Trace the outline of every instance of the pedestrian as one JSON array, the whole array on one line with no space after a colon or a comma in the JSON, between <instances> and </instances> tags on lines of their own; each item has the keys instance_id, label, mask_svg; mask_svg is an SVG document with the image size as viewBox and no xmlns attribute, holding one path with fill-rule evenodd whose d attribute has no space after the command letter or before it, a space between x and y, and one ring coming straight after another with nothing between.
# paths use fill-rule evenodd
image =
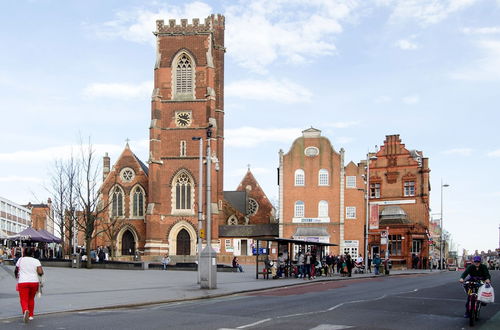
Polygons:
<instances>
[{"instance_id":1,"label":"pedestrian","mask_svg":"<svg viewBox=\"0 0 500 330\"><path fill-rule=\"evenodd\" d=\"M375 254L373 259L374 269L374 273L375 275L379 275L379 269L381 262L381 260L378 254Z\"/></svg>"},{"instance_id":2,"label":"pedestrian","mask_svg":"<svg viewBox=\"0 0 500 330\"><path fill-rule=\"evenodd\" d=\"M99 263L104 263L105 261L105 253L103 247L99 247L98 253Z\"/></svg>"},{"instance_id":3,"label":"pedestrian","mask_svg":"<svg viewBox=\"0 0 500 330\"><path fill-rule=\"evenodd\" d=\"M168 254L165 254L165 255L162 259L163 270L167 270L167 267L170 262L170 258Z\"/></svg>"},{"instance_id":4,"label":"pedestrian","mask_svg":"<svg viewBox=\"0 0 500 330\"><path fill-rule=\"evenodd\" d=\"M304 267L304 256L302 252L299 252L297 262L297 266L299 274L298 273L298 278L301 278L305 276Z\"/></svg>"},{"instance_id":5,"label":"pedestrian","mask_svg":"<svg viewBox=\"0 0 500 330\"><path fill-rule=\"evenodd\" d=\"M39 260L34 258L33 257L33 249L26 249L24 257L19 258L16 264L15 272L15 276L17 279L17 289L19 293L20 300L23 316L23 320L26 324L29 320L33 320L35 303L34 300L36 294L39 288L39 276L44 275L43 269Z\"/></svg>"},{"instance_id":6,"label":"pedestrian","mask_svg":"<svg viewBox=\"0 0 500 330\"><path fill-rule=\"evenodd\" d=\"M326 258L327 272L327 276L331 277L332 275L333 277L333 271L334 257L331 252L330 253Z\"/></svg>"},{"instance_id":7,"label":"pedestrian","mask_svg":"<svg viewBox=\"0 0 500 330\"><path fill-rule=\"evenodd\" d=\"M369 255L367 263L367 270L370 274L372 272L371 267L372 261L372 257Z\"/></svg>"},{"instance_id":8,"label":"pedestrian","mask_svg":"<svg viewBox=\"0 0 500 330\"><path fill-rule=\"evenodd\" d=\"M242 266L239 263L239 261L237 257L235 255L232 261L232 264L233 268L237 268L240 272L243 272Z\"/></svg>"},{"instance_id":9,"label":"pedestrian","mask_svg":"<svg viewBox=\"0 0 500 330\"><path fill-rule=\"evenodd\" d=\"M345 260L347 268L347 276L350 277L352 276L353 261L349 253L346 253L345 258Z\"/></svg>"},{"instance_id":10,"label":"pedestrian","mask_svg":"<svg viewBox=\"0 0 500 330\"><path fill-rule=\"evenodd\" d=\"M305 258L305 272L307 275L310 280L311 278L311 265L312 257L310 251L307 251ZM304 274L304 281L306 277Z\"/></svg>"}]
</instances>

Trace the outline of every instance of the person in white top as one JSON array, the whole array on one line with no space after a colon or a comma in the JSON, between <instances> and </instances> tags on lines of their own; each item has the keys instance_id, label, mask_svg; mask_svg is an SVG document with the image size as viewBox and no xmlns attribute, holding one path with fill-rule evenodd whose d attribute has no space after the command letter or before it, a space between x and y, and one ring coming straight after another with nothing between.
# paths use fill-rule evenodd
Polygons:
<instances>
[{"instance_id":1,"label":"person in white top","mask_svg":"<svg viewBox=\"0 0 500 330\"><path fill-rule=\"evenodd\" d=\"M38 276L42 276L44 272L42 267L40 261L32 257L33 255L33 249L27 248L24 257L19 258L16 264L15 274L18 281L17 287L19 292L21 306L23 314L23 319L25 323L29 320L33 320L35 303L34 300L36 294L39 288L39 280Z\"/></svg>"}]
</instances>

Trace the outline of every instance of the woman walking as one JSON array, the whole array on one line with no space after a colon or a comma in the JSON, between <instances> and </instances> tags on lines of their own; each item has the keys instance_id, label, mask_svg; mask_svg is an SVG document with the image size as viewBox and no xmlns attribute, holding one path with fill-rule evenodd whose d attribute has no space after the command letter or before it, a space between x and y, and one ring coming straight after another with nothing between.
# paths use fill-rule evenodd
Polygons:
<instances>
[{"instance_id":1,"label":"woman walking","mask_svg":"<svg viewBox=\"0 0 500 330\"><path fill-rule=\"evenodd\" d=\"M42 276L44 274L40 261L32 257L33 253L33 249L26 249L25 256L20 258L16 264L15 274L18 281L17 289L18 289L23 316L23 320L26 324L29 320L33 320L35 303L34 300L36 294L39 288L39 280L38 276Z\"/></svg>"}]
</instances>

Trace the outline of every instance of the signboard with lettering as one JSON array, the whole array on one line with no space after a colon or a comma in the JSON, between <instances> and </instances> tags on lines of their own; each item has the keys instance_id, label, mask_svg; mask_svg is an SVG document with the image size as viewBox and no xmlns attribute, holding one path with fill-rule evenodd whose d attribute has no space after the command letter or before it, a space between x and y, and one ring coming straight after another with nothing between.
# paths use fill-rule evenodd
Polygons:
<instances>
[{"instance_id":1,"label":"signboard with lettering","mask_svg":"<svg viewBox=\"0 0 500 330\"><path fill-rule=\"evenodd\" d=\"M378 229L379 227L379 205L377 204L370 204L370 208L369 225L369 229Z\"/></svg>"},{"instance_id":2,"label":"signboard with lettering","mask_svg":"<svg viewBox=\"0 0 500 330\"><path fill-rule=\"evenodd\" d=\"M292 218L292 222L295 223L328 223L330 222L330 218L328 217L324 217L326 218Z\"/></svg>"}]
</instances>

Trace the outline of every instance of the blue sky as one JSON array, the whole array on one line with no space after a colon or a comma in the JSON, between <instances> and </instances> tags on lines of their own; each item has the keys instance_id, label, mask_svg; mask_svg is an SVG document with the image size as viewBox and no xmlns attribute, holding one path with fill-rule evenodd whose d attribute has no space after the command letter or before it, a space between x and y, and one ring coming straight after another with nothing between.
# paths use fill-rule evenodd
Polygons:
<instances>
[{"instance_id":1,"label":"blue sky","mask_svg":"<svg viewBox=\"0 0 500 330\"><path fill-rule=\"evenodd\" d=\"M500 181L496 172L500 167L500 143L498 126L500 115L500 0L401 0L343 1L329 0L185 1L92 1L19 0L0 2L0 104L1 118L0 143L0 196L18 203L46 200L49 175L54 159L65 156L78 147L80 136L90 137L100 156L109 151L113 163L129 138L132 150L143 160L147 160L153 70L155 55L153 32L156 19L204 18L213 12L226 15L225 111L226 115L225 190L235 189L249 165L270 199L277 199L276 171L279 148L287 152L293 140L311 125L332 141L336 150L345 148L347 161L359 161L389 134L400 134L408 149L419 149L430 159L432 215L439 219L441 179L450 185L444 193L444 225L460 248L485 250L499 247Z\"/></svg>"}]
</instances>

